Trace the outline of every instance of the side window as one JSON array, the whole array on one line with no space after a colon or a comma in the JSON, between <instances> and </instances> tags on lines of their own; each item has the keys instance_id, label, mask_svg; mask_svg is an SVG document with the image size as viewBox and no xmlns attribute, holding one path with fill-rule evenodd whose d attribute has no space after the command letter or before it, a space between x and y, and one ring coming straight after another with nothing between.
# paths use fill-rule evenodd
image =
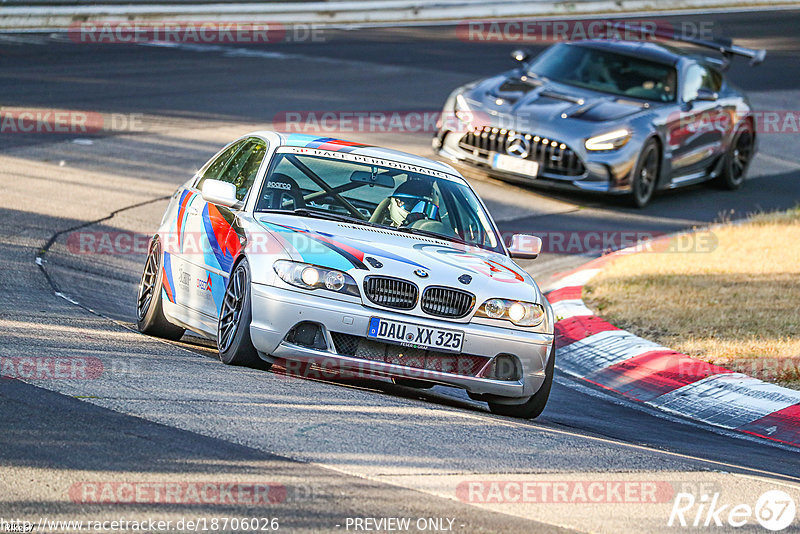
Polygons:
<instances>
[{"instance_id":1,"label":"side window","mask_svg":"<svg viewBox=\"0 0 800 534\"><path fill-rule=\"evenodd\" d=\"M218 179L221 173L230 159L239 149L243 147L247 140L243 140L232 145L222 153L209 165L196 185L197 190L202 190L202 184L207 179Z\"/></svg>"},{"instance_id":2,"label":"side window","mask_svg":"<svg viewBox=\"0 0 800 534\"><path fill-rule=\"evenodd\" d=\"M237 188L237 199L241 200L245 198L255 179L259 168L266 152L266 144L260 140L253 139L248 141L246 145L233 156L221 174L218 179L222 181L234 184Z\"/></svg>"},{"instance_id":3,"label":"side window","mask_svg":"<svg viewBox=\"0 0 800 534\"><path fill-rule=\"evenodd\" d=\"M697 96L698 92L701 88L710 90L715 92L720 90L722 82L722 76L717 72L700 65L696 64L689 66L684 77L684 81L681 94L683 102L692 102Z\"/></svg>"},{"instance_id":4,"label":"side window","mask_svg":"<svg viewBox=\"0 0 800 534\"><path fill-rule=\"evenodd\" d=\"M250 155L240 173L238 174L233 183L237 188L237 199L242 200L246 197L249 191L252 187L266 153L267 146L264 141L256 140L250 151Z\"/></svg>"},{"instance_id":5,"label":"side window","mask_svg":"<svg viewBox=\"0 0 800 534\"><path fill-rule=\"evenodd\" d=\"M723 79L721 73L713 69L706 69L708 73L708 85L703 87L707 87L711 90L717 92L722 88L722 83Z\"/></svg>"}]
</instances>

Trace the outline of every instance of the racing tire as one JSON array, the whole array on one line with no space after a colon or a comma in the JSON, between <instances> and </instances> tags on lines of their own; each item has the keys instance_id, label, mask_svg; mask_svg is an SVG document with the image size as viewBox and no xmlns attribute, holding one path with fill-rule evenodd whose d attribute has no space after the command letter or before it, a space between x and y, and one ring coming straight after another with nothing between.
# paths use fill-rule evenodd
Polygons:
<instances>
[{"instance_id":1,"label":"racing tire","mask_svg":"<svg viewBox=\"0 0 800 534\"><path fill-rule=\"evenodd\" d=\"M149 335L174 340L180 339L186 330L169 322L165 317L163 311L161 295L163 284L163 270L162 265L163 257L160 242L157 238L152 238L137 294L137 327L140 332Z\"/></svg>"},{"instance_id":2,"label":"racing tire","mask_svg":"<svg viewBox=\"0 0 800 534\"><path fill-rule=\"evenodd\" d=\"M731 190L736 190L742 187L745 181L748 169L754 153L755 142L751 125L746 121L743 126L737 131L729 148L724 157L721 171L719 177L715 180L715 184L724 189Z\"/></svg>"},{"instance_id":3,"label":"racing tire","mask_svg":"<svg viewBox=\"0 0 800 534\"><path fill-rule=\"evenodd\" d=\"M654 139L650 139L645 144L640 153L632 178L632 189L630 200L634 207L643 208L649 203L658 184L660 160L658 143Z\"/></svg>"},{"instance_id":4,"label":"racing tire","mask_svg":"<svg viewBox=\"0 0 800 534\"><path fill-rule=\"evenodd\" d=\"M538 391L527 401L524 404L514 405L501 404L489 402L490 411L494 414L517 418L528 419L533 419L539 416L545 408L547 403L552 385L554 373L555 351L555 345L553 345L545 368L545 379Z\"/></svg>"},{"instance_id":5,"label":"racing tire","mask_svg":"<svg viewBox=\"0 0 800 534\"><path fill-rule=\"evenodd\" d=\"M246 259L242 259L236 266L230 276L225 292L218 322L217 339L220 360L226 364L268 370L272 365L260 358L252 342L250 335L250 326L252 319L252 311L249 263Z\"/></svg>"}]
</instances>

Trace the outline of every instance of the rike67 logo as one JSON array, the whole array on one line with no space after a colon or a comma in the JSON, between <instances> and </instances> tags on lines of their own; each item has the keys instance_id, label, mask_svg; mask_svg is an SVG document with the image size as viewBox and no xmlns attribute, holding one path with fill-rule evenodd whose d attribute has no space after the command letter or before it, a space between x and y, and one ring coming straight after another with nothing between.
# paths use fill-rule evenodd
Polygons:
<instances>
[{"instance_id":1,"label":"rike67 logo","mask_svg":"<svg viewBox=\"0 0 800 534\"><path fill-rule=\"evenodd\" d=\"M668 522L668 527L731 527L738 528L756 522L764 528L771 531L781 531L793 524L796 513L796 504L792 497L782 490L769 490L762 494L753 505L746 503L727 503L722 501L719 493L704 493L698 498L694 494L681 492L676 495Z\"/></svg>"}]
</instances>

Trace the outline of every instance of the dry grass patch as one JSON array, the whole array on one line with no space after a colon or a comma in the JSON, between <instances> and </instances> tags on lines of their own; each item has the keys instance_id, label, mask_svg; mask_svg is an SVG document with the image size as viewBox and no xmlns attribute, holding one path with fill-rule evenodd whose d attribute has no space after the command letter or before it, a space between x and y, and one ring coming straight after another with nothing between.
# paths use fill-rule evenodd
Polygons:
<instances>
[{"instance_id":1,"label":"dry grass patch","mask_svg":"<svg viewBox=\"0 0 800 534\"><path fill-rule=\"evenodd\" d=\"M714 228L712 238L716 236L717 246L712 252L670 252L633 254L619 258L584 288L584 299L591 308L615 325L689 355L763 379L800 389L800 208L785 212L757 216L744 224Z\"/></svg>"}]
</instances>

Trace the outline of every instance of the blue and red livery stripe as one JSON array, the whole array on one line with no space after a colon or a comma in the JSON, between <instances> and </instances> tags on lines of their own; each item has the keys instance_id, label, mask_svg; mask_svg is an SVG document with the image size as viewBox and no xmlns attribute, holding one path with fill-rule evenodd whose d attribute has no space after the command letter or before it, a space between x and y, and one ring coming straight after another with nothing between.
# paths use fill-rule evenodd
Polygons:
<instances>
[{"instance_id":1,"label":"blue and red livery stripe","mask_svg":"<svg viewBox=\"0 0 800 534\"><path fill-rule=\"evenodd\" d=\"M169 301L174 303L175 301L174 283L172 279L172 275L171 258L169 253L165 252L163 254L162 279L162 286Z\"/></svg>"}]
</instances>

